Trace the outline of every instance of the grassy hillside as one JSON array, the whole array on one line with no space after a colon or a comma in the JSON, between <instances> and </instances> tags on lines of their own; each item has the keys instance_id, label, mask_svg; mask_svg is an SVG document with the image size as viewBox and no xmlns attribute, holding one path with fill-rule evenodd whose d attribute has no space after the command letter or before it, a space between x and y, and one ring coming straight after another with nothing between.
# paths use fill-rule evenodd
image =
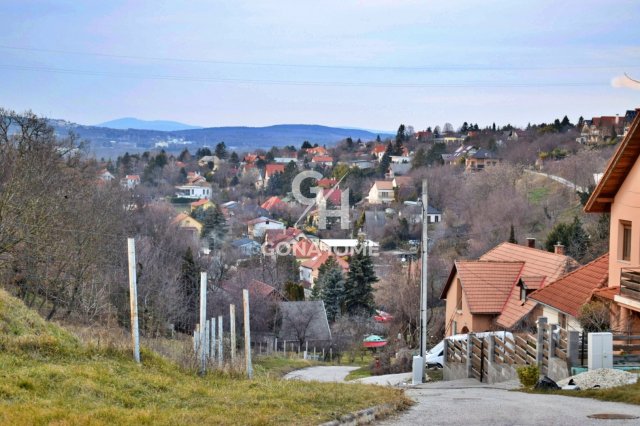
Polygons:
<instances>
[{"instance_id":1,"label":"grassy hillside","mask_svg":"<svg viewBox=\"0 0 640 426\"><path fill-rule=\"evenodd\" d=\"M188 424L315 424L330 420L348 412L387 402L394 403L401 407L409 403L400 390L345 384L308 383L273 379L261 374L252 381L212 374L202 378L182 370L176 365L147 350L142 353L143 365L132 363L130 354L115 350L98 349L83 344L67 331L42 319L19 301L0 289L0 424L20 425L25 424Z\"/></svg>"}]
</instances>

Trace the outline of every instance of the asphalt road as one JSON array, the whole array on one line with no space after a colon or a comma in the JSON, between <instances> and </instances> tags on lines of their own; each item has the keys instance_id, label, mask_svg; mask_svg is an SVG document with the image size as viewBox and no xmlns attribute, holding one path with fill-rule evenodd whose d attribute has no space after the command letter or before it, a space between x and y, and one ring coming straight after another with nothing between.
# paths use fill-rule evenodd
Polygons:
<instances>
[{"instance_id":1,"label":"asphalt road","mask_svg":"<svg viewBox=\"0 0 640 426\"><path fill-rule=\"evenodd\" d=\"M472 379L429 383L406 389L406 394L417 402L413 407L404 412L376 423L380 425L445 425L449 426L460 425L540 425L544 426L555 425L569 426L598 425L640 425L640 419L618 420L609 420L589 419L588 415L604 413L636 415L640 417L640 407L636 405L598 401L591 399L549 395L529 394L507 390L510 384L487 387Z\"/></svg>"}]
</instances>

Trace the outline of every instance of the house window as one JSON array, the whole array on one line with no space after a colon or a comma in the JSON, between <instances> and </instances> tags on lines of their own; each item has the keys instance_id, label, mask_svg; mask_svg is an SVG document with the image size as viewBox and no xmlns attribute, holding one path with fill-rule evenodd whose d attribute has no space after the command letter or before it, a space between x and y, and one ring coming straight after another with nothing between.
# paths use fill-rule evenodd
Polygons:
<instances>
[{"instance_id":1,"label":"house window","mask_svg":"<svg viewBox=\"0 0 640 426\"><path fill-rule=\"evenodd\" d=\"M559 322L560 328L567 330L567 318L566 314L562 313L559 313Z\"/></svg>"},{"instance_id":2,"label":"house window","mask_svg":"<svg viewBox=\"0 0 640 426\"><path fill-rule=\"evenodd\" d=\"M631 246L632 228L630 222L622 221L621 224L621 237L622 242L620 259L624 261L630 261L631 257Z\"/></svg>"}]
</instances>

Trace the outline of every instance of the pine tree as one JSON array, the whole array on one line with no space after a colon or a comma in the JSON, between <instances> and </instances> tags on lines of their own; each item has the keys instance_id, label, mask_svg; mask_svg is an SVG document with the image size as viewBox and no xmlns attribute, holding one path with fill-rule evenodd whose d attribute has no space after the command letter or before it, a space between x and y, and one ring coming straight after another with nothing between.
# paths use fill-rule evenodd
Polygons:
<instances>
[{"instance_id":1,"label":"pine tree","mask_svg":"<svg viewBox=\"0 0 640 426\"><path fill-rule=\"evenodd\" d=\"M205 211L202 232L202 237L208 239L208 245L211 250L214 250L220 247L228 231L226 219L219 205L215 205L217 206L209 208Z\"/></svg>"},{"instance_id":2,"label":"pine tree","mask_svg":"<svg viewBox=\"0 0 640 426\"><path fill-rule=\"evenodd\" d=\"M198 272L198 268L195 262L191 248L188 247L183 257L179 279L180 291L182 295L184 307L184 314L181 320L176 323L176 330L189 334L192 332L195 326L199 291Z\"/></svg>"},{"instance_id":3,"label":"pine tree","mask_svg":"<svg viewBox=\"0 0 640 426\"><path fill-rule=\"evenodd\" d=\"M393 147L390 141L388 144L385 152L379 163L378 167L378 171L380 175L384 177L384 176L387 172L391 164L391 157L393 151Z\"/></svg>"},{"instance_id":4,"label":"pine tree","mask_svg":"<svg viewBox=\"0 0 640 426\"><path fill-rule=\"evenodd\" d=\"M226 159L228 155L226 145L224 141L222 141L216 145L215 152L215 154L218 158L222 160Z\"/></svg>"},{"instance_id":5,"label":"pine tree","mask_svg":"<svg viewBox=\"0 0 640 426\"><path fill-rule=\"evenodd\" d=\"M345 282L340 268L336 262L335 266L326 271L321 278L319 277L321 299L323 300L327 314L327 318L330 323L335 322L341 312L341 307L343 303L344 295L344 288Z\"/></svg>"},{"instance_id":6,"label":"pine tree","mask_svg":"<svg viewBox=\"0 0 640 426\"><path fill-rule=\"evenodd\" d=\"M238 154L234 151L233 151L230 156L229 162L232 164L236 165L240 163Z\"/></svg>"},{"instance_id":7,"label":"pine tree","mask_svg":"<svg viewBox=\"0 0 640 426\"><path fill-rule=\"evenodd\" d=\"M360 240L350 261L348 274L344 287L344 312L351 314L370 314L374 312L374 306L373 289L372 284L378 281L371 258L365 251L366 248L362 240Z\"/></svg>"},{"instance_id":8,"label":"pine tree","mask_svg":"<svg viewBox=\"0 0 640 426\"><path fill-rule=\"evenodd\" d=\"M393 148L391 156L392 155L402 155L403 149L403 143L407 138L404 124L401 124L398 129L395 140L395 144Z\"/></svg>"}]
</instances>

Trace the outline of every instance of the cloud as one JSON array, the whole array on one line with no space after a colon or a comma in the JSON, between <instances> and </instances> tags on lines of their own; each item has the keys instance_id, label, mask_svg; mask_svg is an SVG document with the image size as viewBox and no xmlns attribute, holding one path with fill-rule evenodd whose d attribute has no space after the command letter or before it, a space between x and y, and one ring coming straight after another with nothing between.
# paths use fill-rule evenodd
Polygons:
<instances>
[{"instance_id":1,"label":"cloud","mask_svg":"<svg viewBox=\"0 0 640 426\"><path fill-rule=\"evenodd\" d=\"M615 88L628 88L638 90L640 90L640 81L631 78L625 74L626 75L618 76L614 77L611 81L611 85Z\"/></svg>"}]
</instances>

